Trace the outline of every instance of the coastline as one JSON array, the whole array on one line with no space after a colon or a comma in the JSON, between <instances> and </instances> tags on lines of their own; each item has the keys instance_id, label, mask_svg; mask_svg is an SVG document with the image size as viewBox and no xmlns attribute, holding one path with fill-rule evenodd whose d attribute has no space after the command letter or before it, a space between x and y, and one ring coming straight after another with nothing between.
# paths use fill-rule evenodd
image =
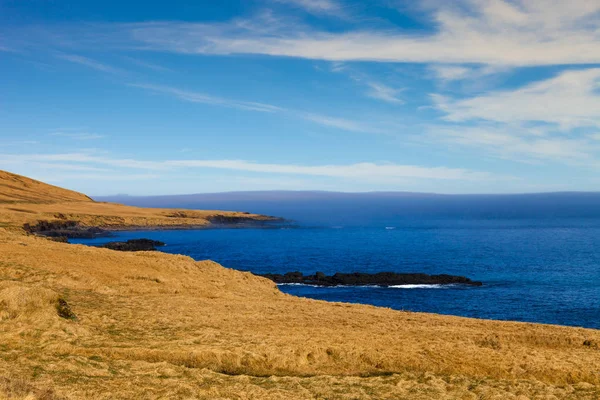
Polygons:
<instances>
[{"instance_id":1,"label":"coastline","mask_svg":"<svg viewBox=\"0 0 600 400\"><path fill-rule=\"evenodd\" d=\"M222 229L277 229L277 226L268 226L268 224L286 221L284 220L280 221L279 217L272 217L274 220L259 220L255 223L239 224L216 224L214 223L198 225L191 224L181 225L140 225L130 226L126 225L120 226L109 226L105 227L99 226L97 227L109 231L119 232L128 231L154 231L177 230L199 230Z\"/></svg>"},{"instance_id":2,"label":"coastline","mask_svg":"<svg viewBox=\"0 0 600 400\"><path fill-rule=\"evenodd\" d=\"M288 378L307 384L313 379L339 379L339 384L350 385L354 380L356 399L367 384L380 396L390 392L400 397L409 395L408 388L426 375L434 379L450 379L442 390L423 382L423 387L442 400L465 396L474 381L480 390L505 396L526 390L517 381L535 388L536 393L559 394L562 399L569 393L591 396L598 392L597 358L600 330L518 322L486 320L400 311L366 305L327 302L289 296L281 292L274 283L251 274L225 268L210 261L197 262L188 257L157 252L126 253L88 246L70 245L0 230L0 273L9 280L0 285L0 297L18 317L6 319L0 337L8 350L24 361L0 360L0 372L30 376L42 359L59 366L40 375L47 381L51 379L58 393L69 393L80 399L85 390L109 390L115 397L136 397L116 379L132 368L139 373L138 386L155 389L159 381L171 390L171 397L180 397L173 390L184 382L193 384L211 376L229 376L230 384L248 388L243 379L255 376L273 376L283 380L271 384L292 399L295 388L285 383ZM72 321L55 315L54 298L63 298L77 318ZM118 372L98 382L89 371L106 371L110 368ZM43 293L49 300L32 309L40 292L39 282L43 282ZM166 380L156 378L155 368L172 371ZM77 371L78 381L71 382L62 378L67 371ZM35 336L21 335L25 332L42 331L45 338L41 343ZM551 354L554 362L548 367L547 356ZM12 301L13 292L24 300ZM322 389L327 397L334 397L332 392ZM580 387L571 382L574 373ZM397 386L399 381L406 381L407 386ZM262 392L261 398L270 398L267 392ZM379 380L385 375L387 384Z\"/></svg>"},{"instance_id":3,"label":"coastline","mask_svg":"<svg viewBox=\"0 0 600 400\"><path fill-rule=\"evenodd\" d=\"M42 220L73 221L89 226L168 229L172 226L201 226L204 230L215 211L146 209L86 201L61 202L0 204L0 310L2 354L0 365L0 397L17 387L28 388L26 393L53 393L54 398L239 398L240 391L260 399L350 398L363 399L376 398L455 399L540 397L549 398L596 399L600 394L599 368L600 330L530 323L479 319L394 310L382 307L307 299L284 294L271 280L228 268L211 261L196 261L189 257L159 252L122 252L90 246L65 244L24 233L23 224ZM243 213L221 212L229 216L248 216ZM44 185L35 186L44 198Z\"/></svg>"},{"instance_id":4,"label":"coastline","mask_svg":"<svg viewBox=\"0 0 600 400\"><path fill-rule=\"evenodd\" d=\"M107 226L99 225L91 226L82 224L76 219L38 220L35 224L29 223L24 224L22 228L26 233L54 240L66 242L70 239L92 239L100 237L110 237L112 232L122 232L180 230L199 230L222 229L278 229L277 225L271 224L284 223L284 218L257 215L256 219L252 218L245 218L243 222L234 222L236 221L215 223L208 219L207 223L196 225L197 224L173 225L117 225L115 224Z\"/></svg>"}]
</instances>

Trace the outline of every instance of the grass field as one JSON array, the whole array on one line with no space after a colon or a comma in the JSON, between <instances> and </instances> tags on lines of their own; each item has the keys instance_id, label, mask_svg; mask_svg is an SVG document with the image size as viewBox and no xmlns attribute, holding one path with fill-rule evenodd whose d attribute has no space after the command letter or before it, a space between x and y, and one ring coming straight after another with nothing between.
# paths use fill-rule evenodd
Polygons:
<instances>
[{"instance_id":1,"label":"grass field","mask_svg":"<svg viewBox=\"0 0 600 400\"><path fill-rule=\"evenodd\" d=\"M271 219L265 216L240 212L209 210L196 210L162 209L132 207L114 203L96 202L82 194L42 183L29 178L9 173L4 171L0 171L0 228L11 228L19 230L25 223L34 223L40 220L50 221L59 220L68 220L77 221L85 226L93 226L116 229L131 227L176 227L195 226L200 227L209 225L208 216L222 216L252 218L258 221Z\"/></svg>"},{"instance_id":2,"label":"grass field","mask_svg":"<svg viewBox=\"0 0 600 400\"><path fill-rule=\"evenodd\" d=\"M124 253L105 249L59 243L27 235L15 228L24 211L10 211L8 203L2 205L0 239L0 398L15 399L231 399L600 399L600 331L587 329L511 322L489 321L391 310L371 306L324 302L284 295L271 281L246 273L228 269L208 260L197 262L188 257L154 252ZM97 215L97 203L76 200L72 202L9 204L22 210L35 210L37 216L52 212L73 215ZM105 204L118 218L121 209L143 221L148 214L147 225L173 210L145 210Z\"/></svg>"}]
</instances>

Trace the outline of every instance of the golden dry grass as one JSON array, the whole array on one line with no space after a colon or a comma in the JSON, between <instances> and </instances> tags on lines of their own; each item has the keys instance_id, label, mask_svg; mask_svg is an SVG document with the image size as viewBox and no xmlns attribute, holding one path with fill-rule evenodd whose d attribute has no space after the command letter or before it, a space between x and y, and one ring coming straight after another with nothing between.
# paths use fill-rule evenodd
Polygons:
<instances>
[{"instance_id":1,"label":"golden dry grass","mask_svg":"<svg viewBox=\"0 0 600 400\"><path fill-rule=\"evenodd\" d=\"M0 170L0 203L18 203L27 202L44 203L74 201L92 201L90 198L83 194L47 184L36 180L15 174Z\"/></svg>"},{"instance_id":2,"label":"golden dry grass","mask_svg":"<svg viewBox=\"0 0 600 400\"><path fill-rule=\"evenodd\" d=\"M112 203L90 202L67 202L65 203L39 204L30 204L20 203L17 208L12 204L0 204L0 227L20 227L26 223L34 223L40 220L70 220L77 221L86 226L94 226L111 229L118 229L144 227L198 227L210 225L207 217L217 215L251 217L257 220L264 220L269 218L260 215L235 212L212 210L189 210L146 208L133 207Z\"/></svg>"},{"instance_id":3,"label":"golden dry grass","mask_svg":"<svg viewBox=\"0 0 600 400\"><path fill-rule=\"evenodd\" d=\"M153 252L125 253L79 245L61 244L0 227L0 377L0 397L19 399L67 398L72 399L192 399L530 399L600 399L600 330L509 322L489 321L391 310L369 306L327 302L298 298L281 293L272 282L248 273L227 269L211 261L197 262L187 257ZM76 318L59 317L59 299L66 301ZM64 203L55 203L55 213L65 213Z\"/></svg>"},{"instance_id":4,"label":"golden dry grass","mask_svg":"<svg viewBox=\"0 0 600 400\"><path fill-rule=\"evenodd\" d=\"M543 398L594 398L599 395L600 332L593 330L521 323L489 321L397 311L376 307L326 302L297 298L281 293L272 282L246 273L226 269L210 261L196 262L188 257L149 252L123 253L78 245L63 244L0 230L0 313L1 373L14 373L40 387L48 387L69 398L338 398L495 398L522 395ZM59 296L66 299L78 320L59 318L56 307Z\"/></svg>"},{"instance_id":5,"label":"golden dry grass","mask_svg":"<svg viewBox=\"0 0 600 400\"><path fill-rule=\"evenodd\" d=\"M0 227L18 229L26 223L35 223L40 220L68 220L77 221L86 226L94 226L111 229L119 229L135 227L176 227L205 226L210 224L206 217L218 215L252 218L258 220L266 220L270 217L239 212L207 210L191 210L144 208L132 207L119 204L102 202L95 202L83 194L45 184L41 182L0 170Z\"/></svg>"}]
</instances>

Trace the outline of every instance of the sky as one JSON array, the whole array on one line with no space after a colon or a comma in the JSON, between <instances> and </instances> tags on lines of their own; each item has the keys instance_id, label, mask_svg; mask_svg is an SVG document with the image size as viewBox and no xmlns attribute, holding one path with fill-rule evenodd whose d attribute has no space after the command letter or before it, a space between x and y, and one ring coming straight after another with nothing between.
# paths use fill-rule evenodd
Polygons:
<instances>
[{"instance_id":1,"label":"sky","mask_svg":"<svg viewBox=\"0 0 600 400\"><path fill-rule=\"evenodd\" d=\"M158 1L0 0L0 168L93 195L147 195L259 190L404 191L448 193L508 193L600 190L600 2L587 0L418 0L288 0Z\"/></svg>"}]
</instances>

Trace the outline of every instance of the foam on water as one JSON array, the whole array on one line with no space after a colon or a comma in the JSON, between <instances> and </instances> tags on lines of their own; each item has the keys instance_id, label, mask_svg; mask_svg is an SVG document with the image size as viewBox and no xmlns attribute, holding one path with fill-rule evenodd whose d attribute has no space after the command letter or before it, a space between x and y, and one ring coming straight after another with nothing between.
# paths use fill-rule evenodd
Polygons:
<instances>
[{"instance_id":1,"label":"foam on water","mask_svg":"<svg viewBox=\"0 0 600 400\"><path fill-rule=\"evenodd\" d=\"M388 286L389 288L406 289L441 289L453 287L454 285L449 284L445 285L439 284L405 284L403 285L392 285Z\"/></svg>"},{"instance_id":2,"label":"foam on water","mask_svg":"<svg viewBox=\"0 0 600 400\"><path fill-rule=\"evenodd\" d=\"M291 286L308 287L327 288L331 289L332 288L385 288L385 286L377 285L334 285L330 286L320 285L301 283L277 283L278 286Z\"/></svg>"},{"instance_id":3,"label":"foam on water","mask_svg":"<svg viewBox=\"0 0 600 400\"><path fill-rule=\"evenodd\" d=\"M323 286L309 284L299 283L277 283L277 286L295 286L314 287L321 287Z\"/></svg>"}]
</instances>

